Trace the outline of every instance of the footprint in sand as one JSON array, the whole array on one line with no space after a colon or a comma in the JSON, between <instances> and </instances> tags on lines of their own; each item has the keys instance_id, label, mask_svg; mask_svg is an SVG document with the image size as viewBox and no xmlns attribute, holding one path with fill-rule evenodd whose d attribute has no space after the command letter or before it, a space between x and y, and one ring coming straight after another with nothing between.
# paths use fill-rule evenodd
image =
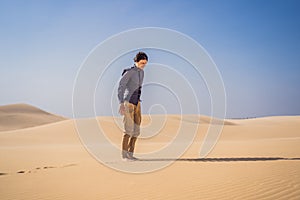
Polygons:
<instances>
[{"instance_id":1,"label":"footprint in sand","mask_svg":"<svg viewBox=\"0 0 300 200\"><path fill-rule=\"evenodd\" d=\"M32 173L34 173L40 170L52 169L57 168L62 168L75 166L78 164L66 164L68 165L64 165L60 167L49 166L39 167L34 168L36 169L26 171L24 170L20 170L15 173L19 174ZM8 173L0 172L0 176L10 175Z\"/></svg>"},{"instance_id":2,"label":"footprint in sand","mask_svg":"<svg viewBox=\"0 0 300 200\"><path fill-rule=\"evenodd\" d=\"M32 173L42 170L50 169L59 168L63 168L68 167L75 166L78 164L69 164L59 167L51 166L37 167L33 170L25 171L26 170L21 170L16 173L20 174L26 173L30 173L34 172ZM3 173L3 175L6 175L6 173Z\"/></svg>"}]
</instances>

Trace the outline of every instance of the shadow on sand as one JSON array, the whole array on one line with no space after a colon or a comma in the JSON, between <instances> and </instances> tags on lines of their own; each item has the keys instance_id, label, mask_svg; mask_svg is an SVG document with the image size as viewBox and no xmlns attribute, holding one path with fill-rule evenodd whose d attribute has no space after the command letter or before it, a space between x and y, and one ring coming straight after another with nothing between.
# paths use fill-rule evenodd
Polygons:
<instances>
[{"instance_id":1,"label":"shadow on sand","mask_svg":"<svg viewBox=\"0 0 300 200\"><path fill-rule=\"evenodd\" d=\"M179 159L173 158L168 158L150 159L137 159L140 161L176 161L193 162L229 162L248 161L269 161L288 160L300 160L300 158L293 158L275 157L238 157L234 158L177 158Z\"/></svg>"}]
</instances>

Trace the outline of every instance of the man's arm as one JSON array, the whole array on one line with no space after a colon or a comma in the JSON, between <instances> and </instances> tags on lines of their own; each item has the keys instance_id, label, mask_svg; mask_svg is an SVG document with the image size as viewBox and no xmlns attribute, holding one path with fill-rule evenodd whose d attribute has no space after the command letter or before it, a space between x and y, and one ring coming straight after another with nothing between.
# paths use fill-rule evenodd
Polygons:
<instances>
[{"instance_id":1,"label":"man's arm","mask_svg":"<svg viewBox=\"0 0 300 200\"><path fill-rule=\"evenodd\" d=\"M120 81L119 83L118 92L118 97L120 105L119 112L122 115L124 115L125 110L124 101L124 95L126 88L127 84L129 81L132 74L132 72L128 71L123 75L123 76Z\"/></svg>"},{"instance_id":2,"label":"man's arm","mask_svg":"<svg viewBox=\"0 0 300 200\"><path fill-rule=\"evenodd\" d=\"M124 103L124 95L127 85L127 84L129 81L132 74L132 72L131 71L127 71L122 77L119 83L118 91L118 95L119 103Z\"/></svg>"}]
</instances>

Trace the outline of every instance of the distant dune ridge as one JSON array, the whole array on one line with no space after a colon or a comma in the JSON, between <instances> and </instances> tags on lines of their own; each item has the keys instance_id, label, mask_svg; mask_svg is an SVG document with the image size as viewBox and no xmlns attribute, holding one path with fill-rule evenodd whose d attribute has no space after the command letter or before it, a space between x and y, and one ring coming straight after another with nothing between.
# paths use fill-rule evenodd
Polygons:
<instances>
[{"instance_id":1,"label":"distant dune ridge","mask_svg":"<svg viewBox=\"0 0 300 200\"><path fill-rule=\"evenodd\" d=\"M0 131L6 131L19 129L37 126L66 120L67 118L53 114L47 112L33 106L26 104L12 104L10 105L0 106Z\"/></svg>"}]
</instances>

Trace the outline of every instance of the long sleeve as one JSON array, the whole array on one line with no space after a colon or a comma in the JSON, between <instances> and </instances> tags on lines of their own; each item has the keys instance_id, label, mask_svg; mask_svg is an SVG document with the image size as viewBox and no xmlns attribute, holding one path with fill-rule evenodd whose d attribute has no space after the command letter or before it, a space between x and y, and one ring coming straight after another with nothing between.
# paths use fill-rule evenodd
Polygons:
<instances>
[{"instance_id":1,"label":"long sleeve","mask_svg":"<svg viewBox=\"0 0 300 200\"><path fill-rule=\"evenodd\" d=\"M118 95L119 103L123 103L124 101L124 95L127 85L127 84L129 81L132 73L129 71L125 73L121 79L119 83L118 91Z\"/></svg>"}]
</instances>

